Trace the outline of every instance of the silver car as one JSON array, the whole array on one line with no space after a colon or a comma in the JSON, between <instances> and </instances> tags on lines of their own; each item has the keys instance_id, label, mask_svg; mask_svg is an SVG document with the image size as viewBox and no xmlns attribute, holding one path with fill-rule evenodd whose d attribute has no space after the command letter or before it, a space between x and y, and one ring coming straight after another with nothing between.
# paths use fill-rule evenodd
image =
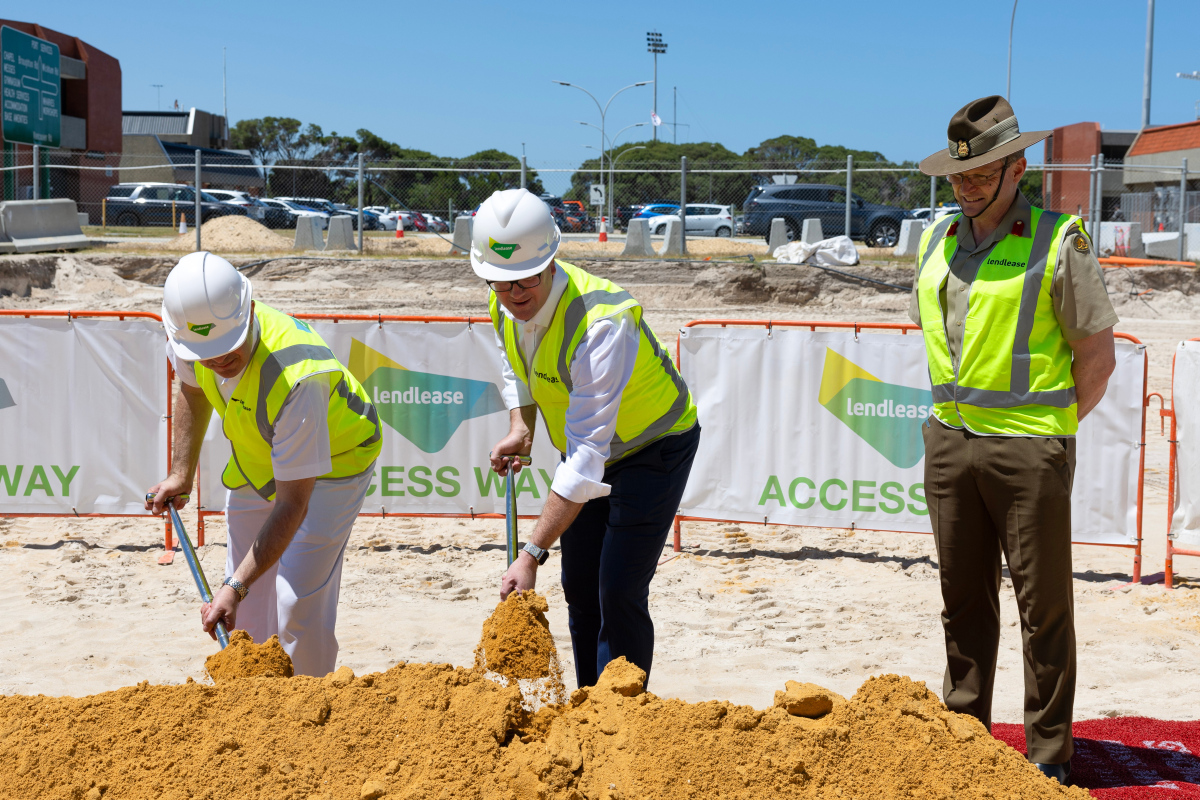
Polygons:
<instances>
[{"instance_id":1,"label":"silver car","mask_svg":"<svg viewBox=\"0 0 1200 800\"><path fill-rule=\"evenodd\" d=\"M690 235L713 236L725 238L733 236L735 229L735 224L730 206L710 204L688 204L686 208L686 232ZM649 228L654 235L662 235L666 232L667 220L678 219L678 215L660 215L649 218Z\"/></svg>"}]
</instances>

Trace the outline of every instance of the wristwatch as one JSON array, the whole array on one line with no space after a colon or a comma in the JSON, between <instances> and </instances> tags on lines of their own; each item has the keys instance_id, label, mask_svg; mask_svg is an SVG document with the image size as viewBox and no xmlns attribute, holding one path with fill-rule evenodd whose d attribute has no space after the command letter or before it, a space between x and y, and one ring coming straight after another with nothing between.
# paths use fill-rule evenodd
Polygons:
<instances>
[{"instance_id":1,"label":"wristwatch","mask_svg":"<svg viewBox=\"0 0 1200 800\"><path fill-rule=\"evenodd\" d=\"M530 554L537 562L539 566L544 565L549 556L549 551L539 547L531 543L526 543L521 550Z\"/></svg>"},{"instance_id":2,"label":"wristwatch","mask_svg":"<svg viewBox=\"0 0 1200 800\"><path fill-rule=\"evenodd\" d=\"M244 600L248 592L248 587L238 580L232 577L227 577L223 583L233 589L237 594L240 601Z\"/></svg>"}]
</instances>

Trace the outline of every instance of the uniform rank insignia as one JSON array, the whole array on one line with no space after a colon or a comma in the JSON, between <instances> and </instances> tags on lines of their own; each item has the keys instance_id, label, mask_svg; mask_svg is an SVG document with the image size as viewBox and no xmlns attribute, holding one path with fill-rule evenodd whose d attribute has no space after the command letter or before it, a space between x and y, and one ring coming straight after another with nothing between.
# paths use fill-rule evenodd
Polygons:
<instances>
[{"instance_id":1,"label":"uniform rank insignia","mask_svg":"<svg viewBox=\"0 0 1200 800\"><path fill-rule=\"evenodd\" d=\"M1075 249L1079 252L1083 253L1088 251L1089 247L1087 240L1083 235L1077 235L1074 244Z\"/></svg>"},{"instance_id":2,"label":"uniform rank insignia","mask_svg":"<svg viewBox=\"0 0 1200 800\"><path fill-rule=\"evenodd\" d=\"M969 156L970 150L968 143L964 140L960 140L957 146L957 150L959 158L965 158Z\"/></svg>"}]
</instances>

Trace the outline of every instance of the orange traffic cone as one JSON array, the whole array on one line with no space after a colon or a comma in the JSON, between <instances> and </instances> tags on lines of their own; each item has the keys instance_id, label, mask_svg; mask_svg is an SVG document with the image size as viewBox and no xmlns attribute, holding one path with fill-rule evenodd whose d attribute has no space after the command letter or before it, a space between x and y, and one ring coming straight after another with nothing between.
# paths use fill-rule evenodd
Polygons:
<instances>
[{"instance_id":1,"label":"orange traffic cone","mask_svg":"<svg viewBox=\"0 0 1200 800\"><path fill-rule=\"evenodd\" d=\"M598 241L603 243L608 241L608 238L606 230L606 218L602 216L600 222L599 238Z\"/></svg>"},{"instance_id":2,"label":"orange traffic cone","mask_svg":"<svg viewBox=\"0 0 1200 800\"><path fill-rule=\"evenodd\" d=\"M401 216L397 213L396 222L396 239L400 239L404 238L404 234L403 223Z\"/></svg>"}]
</instances>

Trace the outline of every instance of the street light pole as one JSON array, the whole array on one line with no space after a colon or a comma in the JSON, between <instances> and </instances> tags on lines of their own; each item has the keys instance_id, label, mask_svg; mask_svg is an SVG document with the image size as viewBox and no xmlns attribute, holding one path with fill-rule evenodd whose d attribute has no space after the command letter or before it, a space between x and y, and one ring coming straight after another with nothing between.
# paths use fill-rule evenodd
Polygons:
<instances>
[{"instance_id":1,"label":"street light pole","mask_svg":"<svg viewBox=\"0 0 1200 800\"><path fill-rule=\"evenodd\" d=\"M661 33L655 31L647 32L647 42L648 52L652 53L654 57L654 76L653 115L657 119L657 55L667 53L667 44L663 42ZM655 125L653 140L657 142L657 125Z\"/></svg>"},{"instance_id":2,"label":"street light pole","mask_svg":"<svg viewBox=\"0 0 1200 800\"><path fill-rule=\"evenodd\" d=\"M1018 0L1014 0L1010 24L1010 30L1008 46L1008 61L1007 72L1006 93L1005 97L1011 104L1011 75L1012 53L1013 30L1015 22L1015 16Z\"/></svg>"},{"instance_id":3,"label":"street light pole","mask_svg":"<svg viewBox=\"0 0 1200 800\"><path fill-rule=\"evenodd\" d=\"M1151 86L1153 51L1154 15L1154 0L1148 0L1148 8L1143 93L1142 123L1140 128L1144 129L1150 126Z\"/></svg>"},{"instance_id":4,"label":"street light pole","mask_svg":"<svg viewBox=\"0 0 1200 800\"><path fill-rule=\"evenodd\" d=\"M601 140L599 171L600 182L603 187L604 161L604 150L606 139L604 129L607 110L615 98L626 90L647 85L648 82L638 82L624 87L613 94L604 106L601 106L597 98L590 92L582 87L572 83L554 80L556 84L578 89L588 95L596 104L601 116L601 124L600 128Z\"/></svg>"},{"instance_id":5,"label":"street light pole","mask_svg":"<svg viewBox=\"0 0 1200 800\"><path fill-rule=\"evenodd\" d=\"M610 169L609 190L609 217L610 221L614 220L613 213L613 202L614 182L613 178L615 170L615 161L621 156L632 151L637 150L646 149L646 146L633 146L619 153L615 156L610 157L609 164ZM645 123L638 123L640 125Z\"/></svg>"},{"instance_id":6,"label":"street light pole","mask_svg":"<svg viewBox=\"0 0 1200 800\"><path fill-rule=\"evenodd\" d=\"M641 122L626 126L616 133L613 138L605 140L609 155L609 167L608 218L611 224L613 217L613 209L612 192L613 188L612 177L612 153L615 149L615 145L621 134L632 128L644 126L647 123ZM593 124L579 120L579 124L599 129ZM596 149L589 146L587 147L591 149Z\"/></svg>"}]
</instances>

